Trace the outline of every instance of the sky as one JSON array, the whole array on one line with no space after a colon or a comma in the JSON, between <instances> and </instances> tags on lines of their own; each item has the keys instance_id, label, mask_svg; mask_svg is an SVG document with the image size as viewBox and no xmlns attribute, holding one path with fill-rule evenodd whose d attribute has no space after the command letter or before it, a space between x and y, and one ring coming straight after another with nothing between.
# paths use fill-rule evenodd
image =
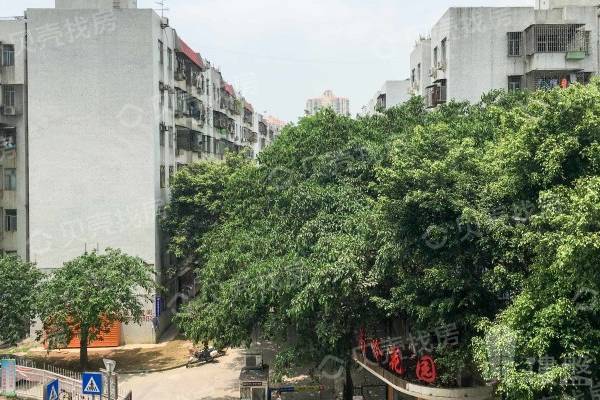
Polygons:
<instances>
[{"instance_id":1,"label":"sky","mask_svg":"<svg viewBox=\"0 0 600 400\"><path fill-rule=\"evenodd\" d=\"M224 78L234 84L254 106L256 111L272 115L287 121L294 121L302 115L307 98L320 96L327 89L333 90L335 94L350 98L351 114L356 114L381 87L386 80L405 79L409 77L409 56L416 39L421 35L428 34L430 28L442 15L448 7L463 6L533 6L534 0L424 0L420 1L398 0L165 0L169 9L165 14L170 20L170 24L192 48L221 69ZM0 0L0 16L22 15L25 8L54 7L54 0ZM154 0L138 0L138 7L159 9Z\"/></svg>"}]
</instances>

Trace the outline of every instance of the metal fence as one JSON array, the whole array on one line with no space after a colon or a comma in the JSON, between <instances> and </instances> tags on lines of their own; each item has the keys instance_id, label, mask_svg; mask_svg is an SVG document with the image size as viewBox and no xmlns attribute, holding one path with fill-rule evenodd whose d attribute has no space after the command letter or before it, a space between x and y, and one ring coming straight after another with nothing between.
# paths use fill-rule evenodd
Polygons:
<instances>
[{"instance_id":1,"label":"metal fence","mask_svg":"<svg viewBox=\"0 0 600 400\"><path fill-rule=\"evenodd\" d=\"M60 390L61 394L65 393L61 399L65 398L73 400L109 400L105 392L102 397L82 394L82 375L81 373L55 367L51 365L42 364L18 357L10 357L16 359L16 392L17 396L29 399L43 399L43 395L44 385L58 379L60 383ZM119 394L118 396L111 396L111 400L127 400L132 398L130 393Z\"/></svg>"}]
</instances>

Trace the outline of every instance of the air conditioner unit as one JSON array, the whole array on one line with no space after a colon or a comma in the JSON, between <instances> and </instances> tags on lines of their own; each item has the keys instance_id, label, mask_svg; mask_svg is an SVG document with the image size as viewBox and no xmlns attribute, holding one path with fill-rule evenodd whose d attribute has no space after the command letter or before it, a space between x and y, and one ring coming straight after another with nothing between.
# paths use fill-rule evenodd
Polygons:
<instances>
[{"instance_id":1,"label":"air conditioner unit","mask_svg":"<svg viewBox=\"0 0 600 400\"><path fill-rule=\"evenodd\" d=\"M245 367L249 369L261 369L263 366L262 354L245 354Z\"/></svg>"},{"instance_id":2,"label":"air conditioner unit","mask_svg":"<svg viewBox=\"0 0 600 400\"><path fill-rule=\"evenodd\" d=\"M15 116L16 114L16 108L13 106L4 106L2 110L2 114L6 116Z\"/></svg>"},{"instance_id":3,"label":"air conditioner unit","mask_svg":"<svg viewBox=\"0 0 600 400\"><path fill-rule=\"evenodd\" d=\"M163 17L161 20L161 28L164 29L168 27L169 27L169 19L167 17Z\"/></svg>"}]
</instances>

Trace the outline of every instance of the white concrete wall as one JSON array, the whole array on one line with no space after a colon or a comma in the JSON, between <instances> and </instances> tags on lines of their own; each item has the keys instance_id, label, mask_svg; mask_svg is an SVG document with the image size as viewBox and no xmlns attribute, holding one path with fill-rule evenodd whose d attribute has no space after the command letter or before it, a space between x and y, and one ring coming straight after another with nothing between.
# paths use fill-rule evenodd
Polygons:
<instances>
[{"instance_id":1,"label":"white concrete wall","mask_svg":"<svg viewBox=\"0 0 600 400\"><path fill-rule=\"evenodd\" d=\"M55 8L60 9L110 9L114 8L115 0L55 0ZM118 4L120 8L137 8L137 0L118 0Z\"/></svg>"},{"instance_id":2,"label":"white concrete wall","mask_svg":"<svg viewBox=\"0 0 600 400\"><path fill-rule=\"evenodd\" d=\"M426 96L426 87L431 84L431 78L429 75L429 71L431 67L431 40L428 38L422 38L417 41L413 50L410 56L410 68L409 75L410 77L414 68L415 74L415 85L411 88L413 95Z\"/></svg>"},{"instance_id":3,"label":"white concrete wall","mask_svg":"<svg viewBox=\"0 0 600 400\"><path fill-rule=\"evenodd\" d=\"M64 262L82 254L85 249L114 247L141 258L160 271L161 265L156 210L164 196L159 186L160 149L158 131L158 82L159 78L158 37L162 35L159 17L151 10L118 10L112 11L56 9L34 9L27 12L31 45L28 50L29 78L30 221L32 233L30 243L31 258L42 269L58 268ZM71 40L41 40L41 32L53 26L62 27L74 20L89 21L91 27L104 25L90 36ZM156 336L150 320L142 326L129 326L124 329L125 342L155 342ZM147 310L153 310L153 304L147 304Z\"/></svg>"},{"instance_id":4,"label":"white concrete wall","mask_svg":"<svg viewBox=\"0 0 600 400\"><path fill-rule=\"evenodd\" d=\"M119 247L130 254L139 256L151 264L156 264L155 237L156 220L154 216L158 176L156 144L158 140L154 101L157 89L155 59L158 46L154 43L152 10L120 10L110 14L115 27L86 39L76 40L67 44L51 41L29 48L30 183L31 228L42 229L41 235L31 238L31 258L42 268L57 268L65 261L82 254L85 248ZM56 25L61 26L77 17L92 20L97 10L53 10L33 9L27 11L30 42L40 41L41 28Z\"/></svg>"}]
</instances>

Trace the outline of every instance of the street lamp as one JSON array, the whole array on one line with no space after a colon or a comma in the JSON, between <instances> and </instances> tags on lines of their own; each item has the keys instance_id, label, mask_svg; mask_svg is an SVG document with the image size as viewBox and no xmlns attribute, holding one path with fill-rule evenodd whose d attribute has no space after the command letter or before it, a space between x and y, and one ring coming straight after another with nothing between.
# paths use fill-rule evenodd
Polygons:
<instances>
[{"instance_id":1,"label":"street lamp","mask_svg":"<svg viewBox=\"0 0 600 400\"><path fill-rule=\"evenodd\" d=\"M112 376L116 366L116 361L104 358L103 357L103 362L106 370L107 372L107 390L108 400L111 400L112 378Z\"/></svg>"}]
</instances>

